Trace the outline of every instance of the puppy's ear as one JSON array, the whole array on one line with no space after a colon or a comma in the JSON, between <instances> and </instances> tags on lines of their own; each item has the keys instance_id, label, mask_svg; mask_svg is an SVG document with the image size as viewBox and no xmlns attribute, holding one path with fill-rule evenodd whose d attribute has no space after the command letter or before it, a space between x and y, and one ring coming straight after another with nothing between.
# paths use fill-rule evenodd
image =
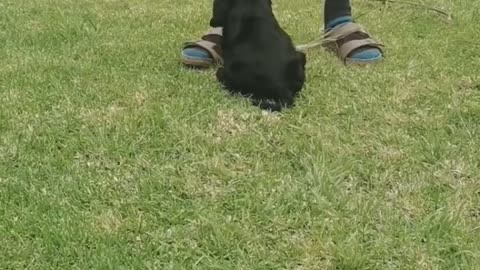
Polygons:
<instances>
[{"instance_id":1,"label":"puppy's ear","mask_svg":"<svg viewBox=\"0 0 480 270\"><path fill-rule=\"evenodd\" d=\"M303 52L297 51L297 56L303 68L305 68L306 64L306 54Z\"/></svg>"},{"instance_id":2,"label":"puppy's ear","mask_svg":"<svg viewBox=\"0 0 480 270\"><path fill-rule=\"evenodd\" d=\"M223 27L227 19L229 10L231 5L230 0L215 0L213 4L213 13L212 17L210 21L210 26L213 27Z\"/></svg>"},{"instance_id":3,"label":"puppy's ear","mask_svg":"<svg viewBox=\"0 0 480 270\"><path fill-rule=\"evenodd\" d=\"M301 90L304 84L306 77L305 71L306 59L306 55L302 52L297 51L288 62L285 75L287 79L288 77L290 87L289 89L297 94Z\"/></svg>"}]
</instances>

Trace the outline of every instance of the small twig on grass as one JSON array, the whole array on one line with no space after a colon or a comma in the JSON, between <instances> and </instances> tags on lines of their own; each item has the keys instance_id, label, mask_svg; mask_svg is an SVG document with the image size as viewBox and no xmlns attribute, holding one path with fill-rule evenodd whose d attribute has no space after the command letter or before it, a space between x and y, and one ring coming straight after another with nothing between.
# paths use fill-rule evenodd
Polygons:
<instances>
[{"instance_id":1,"label":"small twig on grass","mask_svg":"<svg viewBox=\"0 0 480 270\"><path fill-rule=\"evenodd\" d=\"M408 5L421 7L428 10L436 12L447 17L449 21L450 19L451 21L452 17L451 14L448 13L439 9L440 8L431 7L423 4L412 2L400 0L369 0L372 1L381 2L385 4L386 6L388 3L392 3L403 4Z\"/></svg>"},{"instance_id":2,"label":"small twig on grass","mask_svg":"<svg viewBox=\"0 0 480 270\"><path fill-rule=\"evenodd\" d=\"M400 0L371 0L369 1L382 2L385 6L384 12L387 12L386 11L388 7L388 3L394 3L421 7L428 10L436 12L447 17L447 20L451 21L452 19L452 15L446 12L441 10L438 8L428 6L423 4L412 2ZM323 34L320 38L313 41L307 44L304 44L296 46L296 49L301 51L305 51L309 49L321 46L324 36ZM368 13L367 11L367 13L360 15L362 16Z\"/></svg>"},{"instance_id":3,"label":"small twig on grass","mask_svg":"<svg viewBox=\"0 0 480 270\"><path fill-rule=\"evenodd\" d=\"M374 9L370 9L372 10L369 10L365 12L359 14L355 16L356 20L358 20L364 16L369 14L370 13L374 11Z\"/></svg>"}]
</instances>

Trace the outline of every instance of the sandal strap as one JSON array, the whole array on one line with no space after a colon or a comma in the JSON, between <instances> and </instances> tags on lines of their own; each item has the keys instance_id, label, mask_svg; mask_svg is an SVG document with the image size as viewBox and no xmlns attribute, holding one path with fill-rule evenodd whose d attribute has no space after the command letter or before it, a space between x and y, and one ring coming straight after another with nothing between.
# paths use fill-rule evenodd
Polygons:
<instances>
[{"instance_id":1,"label":"sandal strap","mask_svg":"<svg viewBox=\"0 0 480 270\"><path fill-rule=\"evenodd\" d=\"M375 47L381 51L382 44L374 40L362 25L353 22L351 23L342 24L331 29L324 34L324 38L322 42L323 46L332 50L336 52L339 57L344 61L345 61L350 54L355 50L366 46ZM365 38L359 39L351 40L342 44L341 46L338 45L338 41L354 33L361 34L359 35Z\"/></svg>"},{"instance_id":2,"label":"sandal strap","mask_svg":"<svg viewBox=\"0 0 480 270\"><path fill-rule=\"evenodd\" d=\"M345 37L353 33L359 32L368 35L368 33L365 29L365 28L360 25L356 23L345 23L347 24L342 24L331 29L327 32L325 33L324 38L325 42L333 41L337 42L336 41Z\"/></svg>"},{"instance_id":3,"label":"sandal strap","mask_svg":"<svg viewBox=\"0 0 480 270\"><path fill-rule=\"evenodd\" d=\"M208 32L202 36L200 40L195 41L191 42L184 42L184 48L195 47L200 47L204 49L209 52L213 59L218 63L223 64L223 56L222 58L223 52L221 46L221 40L223 33L222 28L218 27L219 28L213 28Z\"/></svg>"},{"instance_id":4,"label":"sandal strap","mask_svg":"<svg viewBox=\"0 0 480 270\"><path fill-rule=\"evenodd\" d=\"M365 38L367 39L353 40L349 41L343 44L338 49L338 54L341 59L345 59L355 50L362 47L369 46L377 48L381 51L380 47L383 45L370 38Z\"/></svg>"},{"instance_id":5,"label":"sandal strap","mask_svg":"<svg viewBox=\"0 0 480 270\"><path fill-rule=\"evenodd\" d=\"M211 28L207 33L207 35L210 34L221 36L223 35L223 28L221 27L214 27L216 28Z\"/></svg>"}]
</instances>

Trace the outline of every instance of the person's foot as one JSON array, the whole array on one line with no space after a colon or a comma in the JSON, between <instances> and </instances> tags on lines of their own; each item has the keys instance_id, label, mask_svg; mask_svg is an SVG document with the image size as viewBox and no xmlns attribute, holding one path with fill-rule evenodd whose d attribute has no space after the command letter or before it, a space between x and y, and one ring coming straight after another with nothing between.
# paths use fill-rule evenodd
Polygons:
<instances>
[{"instance_id":1,"label":"person's foot","mask_svg":"<svg viewBox=\"0 0 480 270\"><path fill-rule=\"evenodd\" d=\"M353 22L352 17L348 16L340 17L329 22L325 27L326 37L325 35L324 45L337 53L338 56L347 63L362 64L374 63L380 61L383 57L383 53L380 48L382 45L372 39L370 35L359 25Z\"/></svg>"},{"instance_id":2,"label":"person's foot","mask_svg":"<svg viewBox=\"0 0 480 270\"><path fill-rule=\"evenodd\" d=\"M202 36L200 40L193 42L187 42L182 49L182 61L185 65L193 67L202 68L208 68L212 66L217 63L221 63L223 61L222 56L222 51L220 46L222 35L222 28L212 28L209 32Z\"/></svg>"}]
</instances>

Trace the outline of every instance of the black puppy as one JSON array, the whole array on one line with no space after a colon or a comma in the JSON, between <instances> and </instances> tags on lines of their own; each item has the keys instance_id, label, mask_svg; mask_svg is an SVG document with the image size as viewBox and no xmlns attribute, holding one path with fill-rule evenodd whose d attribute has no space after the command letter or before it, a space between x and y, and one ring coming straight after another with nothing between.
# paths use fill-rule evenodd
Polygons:
<instances>
[{"instance_id":1,"label":"black puppy","mask_svg":"<svg viewBox=\"0 0 480 270\"><path fill-rule=\"evenodd\" d=\"M252 98L254 104L265 110L280 111L284 107L291 107L298 92L300 92L304 84L306 58L305 54L296 50L290 37L280 26L273 13L271 0L214 0L213 16L210 22L211 27L223 27L222 49L224 62L223 67L217 70L217 79L232 93L238 93Z\"/></svg>"}]
</instances>

